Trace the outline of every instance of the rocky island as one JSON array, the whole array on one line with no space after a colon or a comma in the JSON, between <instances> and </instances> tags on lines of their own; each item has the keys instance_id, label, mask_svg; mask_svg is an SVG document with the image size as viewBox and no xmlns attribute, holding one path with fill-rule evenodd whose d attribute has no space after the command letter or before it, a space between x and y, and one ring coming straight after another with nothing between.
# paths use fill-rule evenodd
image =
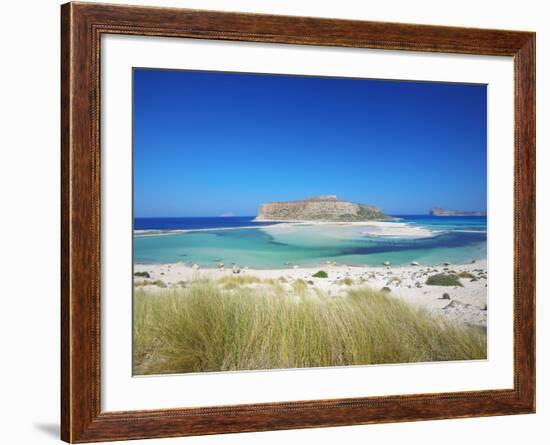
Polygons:
<instances>
[{"instance_id":1,"label":"rocky island","mask_svg":"<svg viewBox=\"0 0 550 445\"><path fill-rule=\"evenodd\" d=\"M433 216L487 216L486 212L480 211L467 211L449 210L437 207L430 209L430 215Z\"/></svg>"},{"instance_id":2,"label":"rocky island","mask_svg":"<svg viewBox=\"0 0 550 445\"><path fill-rule=\"evenodd\" d=\"M341 200L335 195L322 195L303 200L291 201L274 202L262 204L259 209L258 214L254 221L309 221L344 222L354 222L391 219L380 208L368 205Z\"/></svg>"}]
</instances>

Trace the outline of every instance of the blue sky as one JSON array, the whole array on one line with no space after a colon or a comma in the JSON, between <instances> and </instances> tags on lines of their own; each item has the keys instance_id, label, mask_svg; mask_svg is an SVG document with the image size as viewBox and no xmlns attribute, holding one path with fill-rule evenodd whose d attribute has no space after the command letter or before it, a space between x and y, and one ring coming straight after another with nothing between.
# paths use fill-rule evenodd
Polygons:
<instances>
[{"instance_id":1,"label":"blue sky","mask_svg":"<svg viewBox=\"0 0 550 445\"><path fill-rule=\"evenodd\" d=\"M442 83L208 72L140 69L134 70L134 212L137 217L185 216L254 215L262 202L300 199L321 194L335 194L344 199L382 207L389 214L424 214L434 206L460 210L486 210L486 145L487 141L486 86Z\"/></svg>"}]
</instances>

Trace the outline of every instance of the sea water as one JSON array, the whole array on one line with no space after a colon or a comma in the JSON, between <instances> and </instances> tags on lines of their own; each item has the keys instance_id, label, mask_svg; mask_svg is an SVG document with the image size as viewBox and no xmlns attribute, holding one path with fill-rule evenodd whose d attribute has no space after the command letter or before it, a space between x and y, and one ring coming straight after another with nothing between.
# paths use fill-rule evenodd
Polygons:
<instances>
[{"instance_id":1,"label":"sea water","mask_svg":"<svg viewBox=\"0 0 550 445\"><path fill-rule=\"evenodd\" d=\"M487 217L435 217L423 215L393 215L401 219L395 224L405 223L412 228L421 228L420 235L401 236L387 235L391 230L355 225L307 224L293 225L254 222L252 217L164 218L134 218L134 263L170 263L181 262L208 267L215 267L221 261L227 266L235 264L252 268L286 268L294 266L319 266L328 261L340 264L377 266L388 260L393 265L406 265L415 260L421 264L464 263L486 258L487 250ZM187 230L183 234L177 230Z\"/></svg>"}]
</instances>

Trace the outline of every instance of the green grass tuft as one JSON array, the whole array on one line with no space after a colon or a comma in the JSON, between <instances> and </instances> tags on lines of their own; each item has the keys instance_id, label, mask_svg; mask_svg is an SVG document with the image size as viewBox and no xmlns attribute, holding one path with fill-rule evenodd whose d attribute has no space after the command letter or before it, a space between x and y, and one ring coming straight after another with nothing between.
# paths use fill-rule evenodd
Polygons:
<instances>
[{"instance_id":1,"label":"green grass tuft","mask_svg":"<svg viewBox=\"0 0 550 445\"><path fill-rule=\"evenodd\" d=\"M457 273L458 277L463 278L470 278L468 279L476 278L474 277L476 276L471 273L466 271L461 271L463 272Z\"/></svg>"},{"instance_id":2,"label":"green grass tuft","mask_svg":"<svg viewBox=\"0 0 550 445\"><path fill-rule=\"evenodd\" d=\"M327 272L321 270L312 275L312 277L319 278L328 278L328 276Z\"/></svg>"},{"instance_id":3,"label":"green grass tuft","mask_svg":"<svg viewBox=\"0 0 550 445\"><path fill-rule=\"evenodd\" d=\"M426 281L426 285L447 286L458 286L463 287L459 279L456 275L446 274L437 274L429 277Z\"/></svg>"}]
</instances>

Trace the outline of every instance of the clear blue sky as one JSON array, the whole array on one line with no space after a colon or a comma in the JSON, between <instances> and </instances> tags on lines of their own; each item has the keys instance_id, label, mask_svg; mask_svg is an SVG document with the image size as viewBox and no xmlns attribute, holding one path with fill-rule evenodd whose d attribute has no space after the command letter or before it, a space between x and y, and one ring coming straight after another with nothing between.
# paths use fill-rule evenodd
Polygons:
<instances>
[{"instance_id":1,"label":"clear blue sky","mask_svg":"<svg viewBox=\"0 0 550 445\"><path fill-rule=\"evenodd\" d=\"M228 213L240 216L255 215L259 205L267 201L300 199L321 194L336 194L343 199L380 206L389 214L424 214L436 206L459 210L486 210L486 147L487 141L486 86L425 82L421 82L164 70L134 69L134 216L216 216Z\"/></svg>"}]
</instances>

